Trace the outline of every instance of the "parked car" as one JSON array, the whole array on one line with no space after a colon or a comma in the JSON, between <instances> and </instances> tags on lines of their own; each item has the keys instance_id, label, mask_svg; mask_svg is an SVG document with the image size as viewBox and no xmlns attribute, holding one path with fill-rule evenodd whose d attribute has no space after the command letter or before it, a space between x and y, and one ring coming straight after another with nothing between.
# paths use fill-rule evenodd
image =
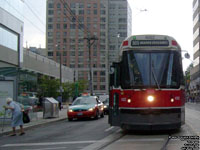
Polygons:
<instances>
[{"instance_id":1,"label":"parked car","mask_svg":"<svg viewBox=\"0 0 200 150\"><path fill-rule=\"evenodd\" d=\"M71 121L75 118L79 119L80 118L93 118L98 119L100 117L104 117L104 107L102 102L100 102L97 96L83 96L76 98L72 104L71 106L70 104L68 111L67 110L68 120Z\"/></svg>"},{"instance_id":2,"label":"parked car","mask_svg":"<svg viewBox=\"0 0 200 150\"><path fill-rule=\"evenodd\" d=\"M109 98L105 98L107 99L104 101L103 100L104 108L104 112L105 116L107 114L109 114Z\"/></svg>"}]
</instances>

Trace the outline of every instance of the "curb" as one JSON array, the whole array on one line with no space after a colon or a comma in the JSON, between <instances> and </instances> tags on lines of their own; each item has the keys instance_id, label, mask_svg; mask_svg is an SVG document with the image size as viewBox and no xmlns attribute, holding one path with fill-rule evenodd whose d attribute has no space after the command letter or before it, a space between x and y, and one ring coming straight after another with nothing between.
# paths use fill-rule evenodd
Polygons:
<instances>
[{"instance_id":1,"label":"curb","mask_svg":"<svg viewBox=\"0 0 200 150\"><path fill-rule=\"evenodd\" d=\"M41 127L50 123L53 123L65 120L68 118L66 116L65 118L61 118L56 120L48 121L50 122L45 122L33 125L32 125L25 127L24 128L25 131L29 130L34 128ZM0 136L7 135L12 133L12 130L8 131L5 132L1 133L0 132ZM20 129L16 129L16 132L19 132Z\"/></svg>"}]
</instances>

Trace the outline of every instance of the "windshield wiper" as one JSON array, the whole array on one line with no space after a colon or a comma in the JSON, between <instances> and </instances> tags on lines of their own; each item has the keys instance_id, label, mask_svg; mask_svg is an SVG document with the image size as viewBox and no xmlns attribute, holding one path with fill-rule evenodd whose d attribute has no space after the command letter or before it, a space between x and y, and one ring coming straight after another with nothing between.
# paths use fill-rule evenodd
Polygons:
<instances>
[{"instance_id":1,"label":"windshield wiper","mask_svg":"<svg viewBox=\"0 0 200 150\"><path fill-rule=\"evenodd\" d=\"M157 79L155 73L153 60L151 64L151 69L153 76L154 79L159 90L160 90L160 86Z\"/></svg>"}]
</instances>

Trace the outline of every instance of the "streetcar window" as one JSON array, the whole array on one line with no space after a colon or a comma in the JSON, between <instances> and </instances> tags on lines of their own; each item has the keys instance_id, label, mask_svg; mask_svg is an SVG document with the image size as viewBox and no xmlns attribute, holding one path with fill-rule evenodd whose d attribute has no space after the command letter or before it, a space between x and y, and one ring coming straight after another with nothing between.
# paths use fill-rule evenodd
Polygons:
<instances>
[{"instance_id":1,"label":"streetcar window","mask_svg":"<svg viewBox=\"0 0 200 150\"><path fill-rule=\"evenodd\" d=\"M122 88L140 88L148 87L175 88L179 88L182 83L183 77L182 70L181 57L179 53L174 51L161 51L155 50L157 51L146 52L148 51L141 51L137 52L131 51L124 51L122 60L121 73L121 82Z\"/></svg>"}]
</instances>

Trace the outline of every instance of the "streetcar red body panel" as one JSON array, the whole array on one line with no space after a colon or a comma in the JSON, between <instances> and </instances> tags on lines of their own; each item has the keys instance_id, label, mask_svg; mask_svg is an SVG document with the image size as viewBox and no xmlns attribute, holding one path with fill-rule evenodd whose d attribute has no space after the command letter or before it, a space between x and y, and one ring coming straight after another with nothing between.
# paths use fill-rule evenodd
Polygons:
<instances>
[{"instance_id":1,"label":"streetcar red body panel","mask_svg":"<svg viewBox=\"0 0 200 150\"><path fill-rule=\"evenodd\" d=\"M111 108L113 105L113 93L119 93L119 107L135 108L140 107L138 108L147 107L177 107L184 106L185 102L184 90L158 90L152 89L148 90L141 90L137 91L133 90L123 90L123 91L114 89L116 90L114 90L111 91L110 104ZM153 102L149 102L147 99L148 96L152 96L154 97L154 101ZM128 99L132 100L130 101L132 102L128 103Z\"/></svg>"}]
</instances>

